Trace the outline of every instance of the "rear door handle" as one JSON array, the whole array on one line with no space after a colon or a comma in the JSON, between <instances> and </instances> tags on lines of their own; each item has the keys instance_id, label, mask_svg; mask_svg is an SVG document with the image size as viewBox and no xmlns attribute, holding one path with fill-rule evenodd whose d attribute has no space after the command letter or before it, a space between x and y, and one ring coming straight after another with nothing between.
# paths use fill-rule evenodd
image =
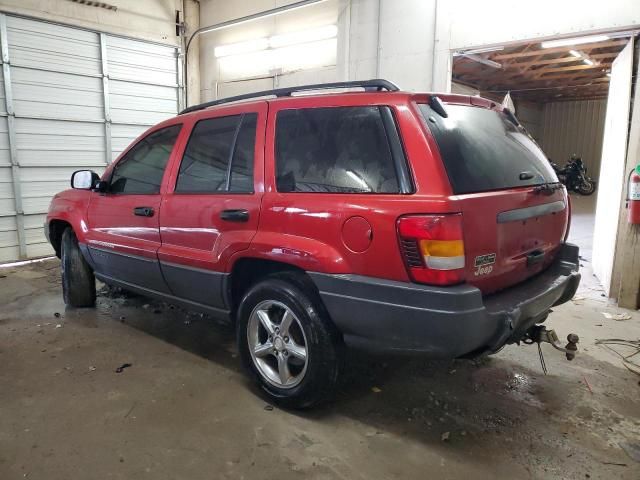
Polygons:
<instances>
[{"instance_id":1,"label":"rear door handle","mask_svg":"<svg viewBox=\"0 0 640 480\"><path fill-rule=\"evenodd\" d=\"M530 266L535 265L543 261L545 256L545 255L544 251L540 250L535 250L533 251L527 255L527 266Z\"/></svg>"},{"instance_id":2,"label":"rear door handle","mask_svg":"<svg viewBox=\"0 0 640 480\"><path fill-rule=\"evenodd\" d=\"M242 209L230 209L228 210L223 210L220 214L220 218L223 220L237 222L247 222L249 219L249 214L248 210Z\"/></svg>"},{"instance_id":3,"label":"rear door handle","mask_svg":"<svg viewBox=\"0 0 640 480\"><path fill-rule=\"evenodd\" d=\"M149 217L153 217L154 213L154 209L151 207L135 207L134 210L134 215L139 216Z\"/></svg>"}]
</instances>

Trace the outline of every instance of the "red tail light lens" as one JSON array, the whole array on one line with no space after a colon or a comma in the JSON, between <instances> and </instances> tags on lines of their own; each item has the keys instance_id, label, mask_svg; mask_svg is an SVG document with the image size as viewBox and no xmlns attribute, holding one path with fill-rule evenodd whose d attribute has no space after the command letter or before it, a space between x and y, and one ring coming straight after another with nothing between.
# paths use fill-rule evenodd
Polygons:
<instances>
[{"instance_id":1,"label":"red tail light lens","mask_svg":"<svg viewBox=\"0 0 640 480\"><path fill-rule=\"evenodd\" d=\"M465 262L462 221L462 214L444 214L440 215L413 215L402 217L397 221L397 227L400 244L408 271L413 281L421 283L437 285L451 285L461 283L465 280Z\"/></svg>"}]
</instances>

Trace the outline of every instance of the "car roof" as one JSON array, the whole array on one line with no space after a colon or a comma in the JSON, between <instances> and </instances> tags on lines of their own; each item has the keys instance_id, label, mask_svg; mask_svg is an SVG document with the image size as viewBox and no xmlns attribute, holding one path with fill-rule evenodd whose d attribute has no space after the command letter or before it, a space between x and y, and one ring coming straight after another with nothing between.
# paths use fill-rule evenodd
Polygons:
<instances>
[{"instance_id":1,"label":"car roof","mask_svg":"<svg viewBox=\"0 0 640 480\"><path fill-rule=\"evenodd\" d=\"M397 98L402 95L403 99L411 98L418 103L436 103L468 105L502 111L503 107L497 102L477 96L462 95L447 93L415 93L401 91L399 87L390 81L382 79L375 79L371 80L328 83L297 86L249 93L206 102L188 107L179 113L178 117L195 115L203 111L214 111L218 108L235 105L248 105L266 102L275 103L282 101L290 102L297 100L303 103L311 98L326 98L328 102L336 97L341 98L347 96L360 96L365 94L377 103L384 98ZM354 88L361 88L363 91L353 91Z\"/></svg>"}]
</instances>

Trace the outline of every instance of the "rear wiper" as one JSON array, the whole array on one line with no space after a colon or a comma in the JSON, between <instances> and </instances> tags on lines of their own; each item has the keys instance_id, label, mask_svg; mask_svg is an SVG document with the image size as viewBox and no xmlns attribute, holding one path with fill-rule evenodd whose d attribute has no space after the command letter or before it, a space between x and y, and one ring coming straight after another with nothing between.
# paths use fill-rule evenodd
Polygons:
<instances>
[{"instance_id":1,"label":"rear wiper","mask_svg":"<svg viewBox=\"0 0 640 480\"><path fill-rule=\"evenodd\" d=\"M553 183L547 183L535 186L533 189L533 193L539 194L550 195L554 193L554 192L563 188L563 184L559 182Z\"/></svg>"},{"instance_id":2,"label":"rear wiper","mask_svg":"<svg viewBox=\"0 0 640 480\"><path fill-rule=\"evenodd\" d=\"M440 116L444 118L448 118L448 114L441 99L438 97L434 95L432 95L430 99L430 105L431 109L440 115Z\"/></svg>"}]
</instances>

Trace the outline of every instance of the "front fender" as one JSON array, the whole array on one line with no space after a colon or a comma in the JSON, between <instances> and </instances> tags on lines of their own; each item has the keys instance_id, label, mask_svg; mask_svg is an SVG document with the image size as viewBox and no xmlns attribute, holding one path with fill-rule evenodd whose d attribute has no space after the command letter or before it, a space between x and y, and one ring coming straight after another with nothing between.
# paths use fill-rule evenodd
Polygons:
<instances>
[{"instance_id":1,"label":"front fender","mask_svg":"<svg viewBox=\"0 0 640 480\"><path fill-rule=\"evenodd\" d=\"M88 229L87 222L87 215L88 207L92 192L87 190L78 190L70 189L59 193L54 196L50 204L46 219L45 229L48 230L51 222L55 220L63 221L70 224L74 231L80 243L84 243ZM46 231L47 237L50 232Z\"/></svg>"}]
</instances>

